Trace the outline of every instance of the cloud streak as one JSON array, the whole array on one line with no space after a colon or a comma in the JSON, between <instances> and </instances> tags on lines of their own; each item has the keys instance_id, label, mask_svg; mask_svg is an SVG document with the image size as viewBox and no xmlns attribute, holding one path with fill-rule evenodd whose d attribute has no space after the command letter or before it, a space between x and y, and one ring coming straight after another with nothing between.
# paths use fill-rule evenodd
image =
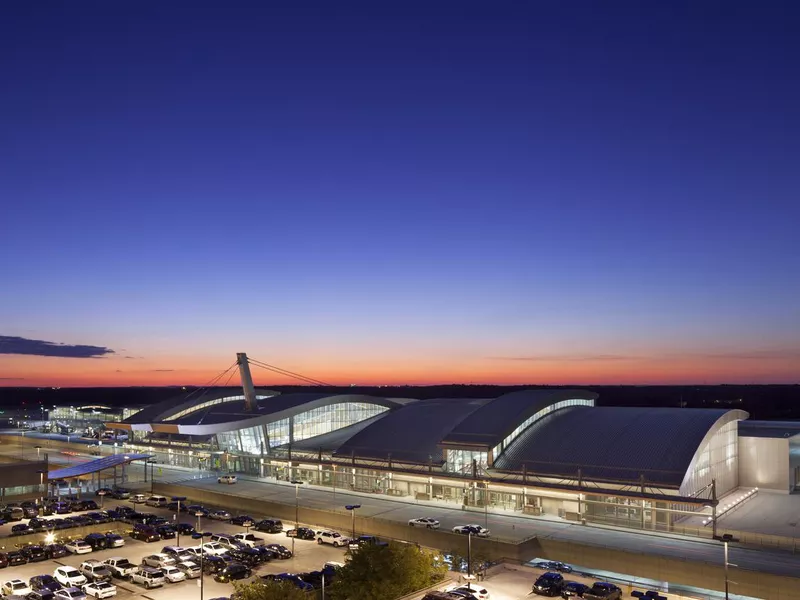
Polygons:
<instances>
[{"instance_id":1,"label":"cloud streak","mask_svg":"<svg viewBox=\"0 0 800 600\"><path fill-rule=\"evenodd\" d=\"M0 354L71 358L97 358L116 353L111 349L106 347L87 345L73 345L47 341L31 339L13 336L0 336Z\"/></svg>"},{"instance_id":2,"label":"cloud streak","mask_svg":"<svg viewBox=\"0 0 800 600\"><path fill-rule=\"evenodd\" d=\"M600 354L596 355L542 355L520 356L511 356L489 357L492 360L515 362L579 362L614 361L639 360L643 357L607 354Z\"/></svg>"}]
</instances>

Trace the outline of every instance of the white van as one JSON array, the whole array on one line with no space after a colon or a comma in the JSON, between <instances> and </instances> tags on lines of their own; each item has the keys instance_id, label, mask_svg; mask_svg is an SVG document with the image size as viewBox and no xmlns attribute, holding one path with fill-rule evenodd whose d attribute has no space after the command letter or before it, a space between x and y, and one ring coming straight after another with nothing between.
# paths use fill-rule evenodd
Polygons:
<instances>
[{"instance_id":1,"label":"white van","mask_svg":"<svg viewBox=\"0 0 800 600\"><path fill-rule=\"evenodd\" d=\"M154 507L164 507L170 502L165 496L157 495L151 495L145 502L146 505Z\"/></svg>"}]
</instances>

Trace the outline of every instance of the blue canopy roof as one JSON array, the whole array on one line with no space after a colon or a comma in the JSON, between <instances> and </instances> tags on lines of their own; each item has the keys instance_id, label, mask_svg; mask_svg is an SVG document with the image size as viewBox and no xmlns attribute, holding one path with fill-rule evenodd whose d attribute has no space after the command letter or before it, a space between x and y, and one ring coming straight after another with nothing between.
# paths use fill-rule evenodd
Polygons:
<instances>
[{"instance_id":1,"label":"blue canopy roof","mask_svg":"<svg viewBox=\"0 0 800 600\"><path fill-rule=\"evenodd\" d=\"M111 468L137 460L144 460L152 457L154 455L146 454L116 454L118 455L109 456L72 466L48 472L48 479L52 480L57 479L75 478L81 476L97 472L109 468Z\"/></svg>"}]
</instances>

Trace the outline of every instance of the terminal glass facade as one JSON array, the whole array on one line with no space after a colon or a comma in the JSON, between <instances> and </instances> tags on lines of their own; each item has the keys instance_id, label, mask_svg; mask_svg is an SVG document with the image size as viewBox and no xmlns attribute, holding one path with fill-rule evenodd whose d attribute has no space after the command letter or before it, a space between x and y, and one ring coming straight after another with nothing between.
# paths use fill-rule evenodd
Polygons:
<instances>
[{"instance_id":1,"label":"terminal glass facade","mask_svg":"<svg viewBox=\"0 0 800 600\"><path fill-rule=\"evenodd\" d=\"M291 418L286 418L266 424L217 434L217 444L220 449L235 453L258 454L267 450L267 436L270 448L288 445L292 442L310 438L343 428L373 417L387 411L386 407L366 403L344 402L316 408L299 414Z\"/></svg>"},{"instance_id":2,"label":"terminal glass facade","mask_svg":"<svg viewBox=\"0 0 800 600\"><path fill-rule=\"evenodd\" d=\"M716 492L718 497L738 487L738 420L734 420L725 424L716 431L711 438L699 451L693 468L687 476L680 489L681 495L692 496L715 480L716 484Z\"/></svg>"}]
</instances>

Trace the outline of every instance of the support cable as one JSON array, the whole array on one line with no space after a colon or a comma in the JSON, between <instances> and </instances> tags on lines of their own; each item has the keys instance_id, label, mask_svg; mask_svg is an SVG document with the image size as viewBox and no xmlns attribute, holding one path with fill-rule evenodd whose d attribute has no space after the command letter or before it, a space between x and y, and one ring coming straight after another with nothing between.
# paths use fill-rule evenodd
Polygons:
<instances>
[{"instance_id":1,"label":"support cable","mask_svg":"<svg viewBox=\"0 0 800 600\"><path fill-rule=\"evenodd\" d=\"M336 387L332 384L297 373L254 359L248 357L248 362L254 365L282 375L300 380L313 385L328 387Z\"/></svg>"}]
</instances>

